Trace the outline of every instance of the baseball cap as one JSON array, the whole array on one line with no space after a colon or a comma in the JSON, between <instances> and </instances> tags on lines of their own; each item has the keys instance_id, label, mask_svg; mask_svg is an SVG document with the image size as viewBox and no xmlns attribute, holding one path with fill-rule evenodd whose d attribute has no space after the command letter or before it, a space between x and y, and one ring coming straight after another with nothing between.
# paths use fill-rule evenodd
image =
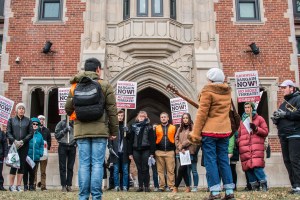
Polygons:
<instances>
[{"instance_id":1,"label":"baseball cap","mask_svg":"<svg viewBox=\"0 0 300 200\"><path fill-rule=\"evenodd\" d=\"M293 81L289 80L286 80L282 82L279 86L279 87L283 87L290 86L295 87L295 83L294 85Z\"/></svg>"}]
</instances>

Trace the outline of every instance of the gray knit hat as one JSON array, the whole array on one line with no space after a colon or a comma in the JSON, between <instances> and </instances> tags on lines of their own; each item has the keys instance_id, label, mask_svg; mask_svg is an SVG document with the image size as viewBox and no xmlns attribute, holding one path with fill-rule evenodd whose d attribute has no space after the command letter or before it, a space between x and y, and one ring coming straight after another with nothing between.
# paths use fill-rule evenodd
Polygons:
<instances>
[{"instance_id":1,"label":"gray knit hat","mask_svg":"<svg viewBox=\"0 0 300 200\"><path fill-rule=\"evenodd\" d=\"M225 78L224 74L222 70L218 68L211 68L207 73L207 78L211 81L215 83L223 83L225 79Z\"/></svg>"},{"instance_id":2,"label":"gray knit hat","mask_svg":"<svg viewBox=\"0 0 300 200\"><path fill-rule=\"evenodd\" d=\"M19 107L23 107L25 111L26 109L25 104L23 103L18 103L15 108L16 111L16 113Z\"/></svg>"}]
</instances>

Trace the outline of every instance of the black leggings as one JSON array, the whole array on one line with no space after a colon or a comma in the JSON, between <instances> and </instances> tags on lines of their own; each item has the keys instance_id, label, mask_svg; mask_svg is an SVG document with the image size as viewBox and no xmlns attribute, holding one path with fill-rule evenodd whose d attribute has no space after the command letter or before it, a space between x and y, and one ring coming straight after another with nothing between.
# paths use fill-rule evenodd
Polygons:
<instances>
[{"instance_id":1,"label":"black leggings","mask_svg":"<svg viewBox=\"0 0 300 200\"><path fill-rule=\"evenodd\" d=\"M149 187L150 176L149 172L149 168L148 161L150 154L150 150L134 150L133 153L133 157L137 168L138 174L138 178L139 186L140 188L145 187Z\"/></svg>"},{"instance_id":2,"label":"black leggings","mask_svg":"<svg viewBox=\"0 0 300 200\"><path fill-rule=\"evenodd\" d=\"M19 174L24 174L25 166L26 162L26 158L28 154L28 150L29 146L28 145L24 146L26 145L22 146L20 149L16 150L18 151L18 154L20 158L20 167L19 169L11 167L10 172L11 175L16 175L16 173Z\"/></svg>"}]
</instances>

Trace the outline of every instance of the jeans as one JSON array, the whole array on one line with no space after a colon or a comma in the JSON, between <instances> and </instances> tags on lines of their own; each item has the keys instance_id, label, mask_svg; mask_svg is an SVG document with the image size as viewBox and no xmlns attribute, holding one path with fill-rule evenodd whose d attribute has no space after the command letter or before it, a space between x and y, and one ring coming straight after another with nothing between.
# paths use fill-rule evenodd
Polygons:
<instances>
[{"instance_id":1,"label":"jeans","mask_svg":"<svg viewBox=\"0 0 300 200\"><path fill-rule=\"evenodd\" d=\"M288 139L284 138L280 138L280 142L282 150L282 154L285 166L288 172L290 181L293 188L300 187L300 153L299 149L300 143L300 138L290 138Z\"/></svg>"},{"instance_id":2,"label":"jeans","mask_svg":"<svg viewBox=\"0 0 300 200\"><path fill-rule=\"evenodd\" d=\"M159 188L158 177L157 167L155 163L154 165L151 166L153 174L153 178L154 186L155 188Z\"/></svg>"},{"instance_id":3,"label":"jeans","mask_svg":"<svg viewBox=\"0 0 300 200\"><path fill-rule=\"evenodd\" d=\"M211 192L214 191L221 191L221 187L220 182L221 182L220 178L220 174L224 185L225 190L226 189L234 189L234 184L232 179L231 170L229 165L228 150L229 139L227 138L218 138L208 137L204 136L202 140L202 146L204 158L204 163L207 173L207 178L208 186Z\"/></svg>"},{"instance_id":4,"label":"jeans","mask_svg":"<svg viewBox=\"0 0 300 200\"><path fill-rule=\"evenodd\" d=\"M192 172L193 180L194 187L198 187L199 177L197 170L197 159L195 159L195 156L199 156L197 155L191 155L191 163L193 164L189 165L189 171ZM192 179L190 178L189 178L190 180Z\"/></svg>"},{"instance_id":5,"label":"jeans","mask_svg":"<svg viewBox=\"0 0 300 200\"><path fill-rule=\"evenodd\" d=\"M117 186L120 187L119 175L120 169L121 167L122 171L122 180L123 189L125 186L127 190L128 188L128 170L128 163L123 163L123 155L122 153L118 153L119 159L117 163L114 163L114 186L117 187Z\"/></svg>"},{"instance_id":6,"label":"jeans","mask_svg":"<svg viewBox=\"0 0 300 200\"><path fill-rule=\"evenodd\" d=\"M58 150L59 160L59 168L60 172L61 186L72 186L73 171L76 155L76 147L62 144L59 144Z\"/></svg>"},{"instance_id":7,"label":"jeans","mask_svg":"<svg viewBox=\"0 0 300 200\"><path fill-rule=\"evenodd\" d=\"M88 200L91 193L93 200L102 200L102 182L104 170L103 165L105 157L106 146L107 142L107 138L83 138L81 139L77 139L78 148L79 156L78 181L79 189L79 200Z\"/></svg>"},{"instance_id":8,"label":"jeans","mask_svg":"<svg viewBox=\"0 0 300 200\"><path fill-rule=\"evenodd\" d=\"M260 167L255 167L255 168L247 170L246 172L248 176L250 185L251 183L255 183L258 179L259 182L264 181L266 181L266 176L264 172L264 169Z\"/></svg>"}]
</instances>

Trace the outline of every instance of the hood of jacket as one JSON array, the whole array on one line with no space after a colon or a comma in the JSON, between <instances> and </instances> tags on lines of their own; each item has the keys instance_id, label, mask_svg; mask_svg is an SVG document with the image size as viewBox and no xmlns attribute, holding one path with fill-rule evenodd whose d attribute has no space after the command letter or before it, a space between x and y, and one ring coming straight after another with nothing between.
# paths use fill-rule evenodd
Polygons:
<instances>
[{"instance_id":1,"label":"hood of jacket","mask_svg":"<svg viewBox=\"0 0 300 200\"><path fill-rule=\"evenodd\" d=\"M224 95L222 94L227 94L231 93L231 89L228 85L227 83L219 84L214 83L210 83L210 84L205 85L202 90L202 92L212 92L214 93Z\"/></svg>"},{"instance_id":2,"label":"hood of jacket","mask_svg":"<svg viewBox=\"0 0 300 200\"><path fill-rule=\"evenodd\" d=\"M83 77L88 77L94 80L95 79L99 79L99 77L97 73L96 72L88 71L82 71L84 72L80 72L74 76L70 79L70 84L78 83Z\"/></svg>"}]
</instances>

